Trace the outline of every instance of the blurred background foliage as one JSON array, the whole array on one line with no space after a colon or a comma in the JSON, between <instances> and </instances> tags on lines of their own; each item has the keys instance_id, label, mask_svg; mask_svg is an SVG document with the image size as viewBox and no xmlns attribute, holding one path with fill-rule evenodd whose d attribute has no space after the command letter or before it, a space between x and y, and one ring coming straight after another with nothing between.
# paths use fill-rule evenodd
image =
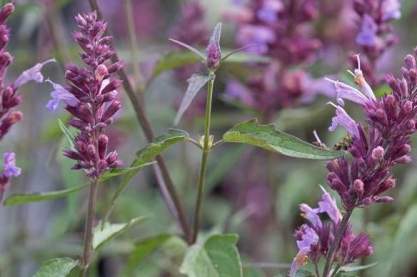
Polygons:
<instances>
[{"instance_id":1,"label":"blurred background foliage","mask_svg":"<svg viewBox=\"0 0 417 277\"><path fill-rule=\"evenodd\" d=\"M302 202L314 205L320 194L320 184L325 185L325 162L295 160L238 145L226 145L218 148L210 157L204 214L204 231L208 233L218 231L238 233L240 237L238 245L248 276L285 276L289 264L296 251L292 231L303 222L297 207ZM163 202L151 170L146 169L133 180L118 202L111 221L120 222L147 215L147 219L101 249L92 271L97 276L180 276L178 269L186 248L185 242L176 235L180 232ZM0 276L31 276L45 259L60 256L77 256L81 251L81 238L85 207L86 190L55 201L0 208ZM23 89L24 101L22 107L25 117L1 145L2 150L13 149L18 155L18 165L23 168L23 175L15 180L8 193L42 192L74 187L87 181L81 173L71 170L72 162L61 155L66 144L57 122L57 116L64 121L68 118L65 113L51 114L45 108L50 89L48 85L34 84ZM30 1L17 1L17 12L8 20L12 31L10 49L15 59L10 78L37 62L53 57L58 60L58 64L49 64L45 69L45 74L54 81L63 82L63 64L80 62L77 46L71 40L71 33L75 28L73 18L77 13L89 10L88 1L78 0L36 0ZM365 262L378 264L364 272L362 276L417 276L417 177L416 164L412 163L397 172L400 181L393 193L396 200L391 204L371 207L366 214L357 210L353 216L354 229L361 230L364 216L368 221L367 230L374 243L376 254ZM174 50L168 41L171 29L180 15L180 8L184 1L172 0L132 0L133 21L129 22L124 0L101 0L101 4L110 29L115 36L115 45L136 87L143 85L143 66ZM312 131L317 130L328 145L336 144L344 135L342 131L331 133L327 132L332 112L324 97L319 97L314 102L296 107L282 109L271 121L281 128L308 141L313 141ZM177 80L169 69L153 79L142 96L153 127L158 135L172 126L177 106L176 102L183 92L187 83ZM260 115L224 97L225 85L231 76L246 76L251 73L251 66L231 63L221 70L215 90L213 129L216 137L236 123ZM199 163L199 152L189 144L177 146L164 154L175 185L187 210L191 212L196 194L195 184ZM401 41L384 56L379 72L397 72L402 63L401 58L417 45L417 3L413 0L403 0L402 5L402 18L394 24ZM122 92L124 108L111 131L111 140L127 166L132 160L135 152L146 145L129 101ZM337 62L319 59L309 66L309 71L317 77L341 72L350 67L347 61L348 54L342 47L337 52L342 53ZM225 12L234 8L227 0L201 0L207 14L205 20L210 27L223 19ZM195 136L202 134L203 121L198 113L185 119L180 127ZM98 214L104 212L117 183L117 179L100 187ZM234 25L226 21L223 42L225 48L234 49ZM135 42L129 39L129 23L133 24Z\"/></svg>"}]
</instances>

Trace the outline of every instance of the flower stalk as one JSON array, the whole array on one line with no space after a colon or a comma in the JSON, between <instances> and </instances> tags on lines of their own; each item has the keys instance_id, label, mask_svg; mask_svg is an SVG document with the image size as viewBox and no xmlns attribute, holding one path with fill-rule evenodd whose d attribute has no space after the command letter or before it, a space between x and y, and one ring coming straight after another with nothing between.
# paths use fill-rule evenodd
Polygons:
<instances>
[{"instance_id":1,"label":"flower stalk","mask_svg":"<svg viewBox=\"0 0 417 277\"><path fill-rule=\"evenodd\" d=\"M91 262L91 258L94 251L92 246L93 234L94 220L95 216L96 204L98 188L99 183L97 178L91 183L88 198L88 207L86 219L85 223L84 238L84 246L82 262L82 267L81 276L83 277L87 276L89 266Z\"/></svg>"},{"instance_id":2,"label":"flower stalk","mask_svg":"<svg viewBox=\"0 0 417 277\"><path fill-rule=\"evenodd\" d=\"M209 76L209 80L208 84L206 105L205 114L204 137L203 136L202 155L201 160L200 171L198 181L198 189L196 202L194 216L193 232L191 242L192 245L196 242L200 226L202 205L203 205L203 198L205 179L207 168L207 162L209 153L212 147L212 144L210 136L211 117L212 105L212 99L214 87L215 75L214 71L210 71Z\"/></svg>"}]
</instances>

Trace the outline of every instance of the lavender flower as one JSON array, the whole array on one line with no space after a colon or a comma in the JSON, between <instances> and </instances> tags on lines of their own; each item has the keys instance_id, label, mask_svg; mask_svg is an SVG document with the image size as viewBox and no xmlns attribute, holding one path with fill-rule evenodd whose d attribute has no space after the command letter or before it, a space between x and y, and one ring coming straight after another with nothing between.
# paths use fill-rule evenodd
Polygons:
<instances>
[{"instance_id":1,"label":"lavender flower","mask_svg":"<svg viewBox=\"0 0 417 277\"><path fill-rule=\"evenodd\" d=\"M67 67L66 73L67 87L65 88L50 81L54 88L52 95L53 99L48 104L48 108L55 109L60 100L66 102L66 109L73 117L68 124L80 130L74 142L74 149L66 150L64 154L71 159L76 161L74 169L83 169L91 178L98 178L102 173L110 168L118 167L121 163L118 159L117 151L108 152L109 139L104 133L104 129L112 123L115 113L121 109L121 103L116 99L117 93L116 89L120 86L120 81L111 76L121 68L121 63L110 63L110 59L113 54L110 44L111 37L105 36L106 23L97 19L97 13L80 14L75 18L80 31L74 33L74 37L84 52L80 55L87 67L82 68L72 65Z\"/></svg>"},{"instance_id":2,"label":"lavender flower","mask_svg":"<svg viewBox=\"0 0 417 277\"><path fill-rule=\"evenodd\" d=\"M301 204L300 208L303 217L307 218L307 223L299 227L295 233L297 246L299 250L291 265L290 273L290 277L296 276L297 271L310 259L314 264L318 264L321 258L325 258L329 250L330 245L334 242L337 231L341 223L342 216L336 205L336 201L323 188L323 194L318 204L319 208L312 208L306 204ZM369 241L368 236L362 233L358 235L353 234L349 225L343 235L340 249L336 252L336 260L339 266L342 266L351 263L360 258L368 256L373 253L373 248ZM330 218L329 222L323 222L319 215L325 214Z\"/></svg>"}]
</instances>

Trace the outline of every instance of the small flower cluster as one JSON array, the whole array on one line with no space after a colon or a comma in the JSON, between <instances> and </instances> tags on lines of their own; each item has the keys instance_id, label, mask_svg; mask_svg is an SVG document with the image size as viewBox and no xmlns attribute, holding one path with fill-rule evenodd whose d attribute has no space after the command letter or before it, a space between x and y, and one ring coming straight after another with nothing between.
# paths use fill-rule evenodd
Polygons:
<instances>
[{"instance_id":1,"label":"small flower cluster","mask_svg":"<svg viewBox=\"0 0 417 277\"><path fill-rule=\"evenodd\" d=\"M363 68L365 75L372 84L374 84L379 81L372 73L375 71L376 62L388 48L398 41L397 36L393 32L393 27L391 24L392 21L400 18L401 14L400 7L400 0L354 0L354 10L359 17L358 30L356 37L356 43L360 46L361 50L366 56L367 60L363 62Z\"/></svg>"},{"instance_id":2,"label":"small flower cluster","mask_svg":"<svg viewBox=\"0 0 417 277\"><path fill-rule=\"evenodd\" d=\"M120 85L120 81L111 77L123 66L119 62L110 64L109 60L114 53L110 45L111 37L105 35L106 23L97 19L97 14L95 12L82 15L79 15L75 18L80 31L74 33L74 38L83 50L81 57L87 66L83 68L73 65L68 66L66 71L67 89L50 81L53 85L52 99L48 104L49 109L56 109L60 100L66 104L66 110L74 117L69 121L70 125L80 130L74 141L74 149L65 151L65 155L77 162L73 169L83 169L91 178L98 178L102 173L110 168L118 167L121 163L118 159L117 151L108 152L107 148L109 140L103 130L112 123L114 115L120 110L121 104L117 99L117 89Z\"/></svg>"},{"instance_id":3,"label":"small flower cluster","mask_svg":"<svg viewBox=\"0 0 417 277\"><path fill-rule=\"evenodd\" d=\"M318 203L318 208L312 208L306 204L301 204L300 208L302 215L309 222L297 228L295 235L297 242L297 246L299 250L291 265L290 276L295 276L298 269L306 263L308 258L317 266L321 258L326 257L331 245L335 241L336 233L341 223L342 217L334 199L323 189L323 193L321 199ZM335 258L337 263L341 266L351 263L359 258L370 256L373 252L373 248L366 234L362 233L358 235L354 235L349 224L343 235L340 247L336 253ZM323 222L319 215L325 214L330 219L329 222Z\"/></svg>"},{"instance_id":4,"label":"small flower cluster","mask_svg":"<svg viewBox=\"0 0 417 277\"><path fill-rule=\"evenodd\" d=\"M384 203L392 201L392 197L383 194L395 186L396 180L392 172L394 166L410 162L411 145L410 136L416 132L417 102L417 65L415 56L407 54L402 71L402 78L396 78L389 74L386 79L393 92L380 98L376 98L372 89L365 79L361 70L359 56L357 56L359 67L352 73L358 88L337 81L329 80L335 85L338 105L331 103L336 109L336 113L329 130L334 131L337 126L342 126L348 133L351 138L351 144L348 148L351 158L342 157L331 161L327 164L328 173L327 178L328 185L340 195L345 212L344 225L335 227L336 232L345 234L332 242L334 249L334 258L328 263L331 267L335 261L339 265L355 260L355 256L346 255L342 264L339 257L345 247L347 233L350 229L348 221L352 211L356 208L362 208L374 203ZM355 121L343 108L344 100L348 100L357 104L362 108L367 120L367 124L361 124ZM346 248L360 254L356 258L368 255L372 252L367 238L360 236L352 240L358 251L351 247ZM297 240L302 242L304 237L312 232L298 232ZM309 257L314 262L314 246L303 257ZM313 223L311 213L306 213L307 209L304 205L303 211ZM294 261L299 267L302 263L301 258L297 257ZM333 222L337 222L331 214L326 210Z\"/></svg>"},{"instance_id":5,"label":"small flower cluster","mask_svg":"<svg viewBox=\"0 0 417 277\"><path fill-rule=\"evenodd\" d=\"M6 73L9 66L12 62L13 58L10 53L6 50L9 40L9 29L5 23L6 19L12 14L15 9L14 4L8 3L3 6L0 11L0 141L8 133L12 126L21 120L23 115L20 111L16 111L15 108L21 103L22 99L17 90L23 85L30 81L43 82L44 78L40 71L44 65L52 61L52 60L37 64L33 67L25 71L11 84L5 84ZM16 166L15 153L11 152L5 152L3 155L3 170L0 176L0 201L11 177L15 177L20 175L21 169Z\"/></svg>"},{"instance_id":6,"label":"small flower cluster","mask_svg":"<svg viewBox=\"0 0 417 277\"><path fill-rule=\"evenodd\" d=\"M309 61L321 46L320 40L313 36L311 27L318 14L317 4L315 0L292 1L270 0L250 0L245 4L241 4L232 12L226 15L232 20L238 23L236 40L239 45L248 47L248 51L271 57L271 64L258 67L260 72L249 80L246 87L235 81L230 83L227 89L228 98L235 99L256 110L262 112L267 118L281 108L293 105L301 101L306 91L310 77L303 70L289 70L289 68L300 65Z\"/></svg>"}]
</instances>

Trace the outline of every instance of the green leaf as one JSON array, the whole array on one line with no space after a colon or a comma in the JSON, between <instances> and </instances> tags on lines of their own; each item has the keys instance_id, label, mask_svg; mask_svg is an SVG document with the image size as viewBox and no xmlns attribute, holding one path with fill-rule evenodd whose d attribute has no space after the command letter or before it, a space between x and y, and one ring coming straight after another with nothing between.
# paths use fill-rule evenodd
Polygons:
<instances>
[{"instance_id":1,"label":"green leaf","mask_svg":"<svg viewBox=\"0 0 417 277\"><path fill-rule=\"evenodd\" d=\"M154 160L156 156L157 156L172 145L186 140L189 136L185 131L177 129L170 129L167 133L157 137L154 141L141 150L137 152L137 159L133 162L132 166L137 166L141 164L150 162Z\"/></svg>"},{"instance_id":2,"label":"green leaf","mask_svg":"<svg viewBox=\"0 0 417 277\"><path fill-rule=\"evenodd\" d=\"M76 135L75 131L71 131L61 120L62 119L58 119L58 123L59 127L66 138L67 141L71 148L74 148L74 142Z\"/></svg>"},{"instance_id":3,"label":"green leaf","mask_svg":"<svg viewBox=\"0 0 417 277\"><path fill-rule=\"evenodd\" d=\"M146 218L144 217L139 217L131 220L127 223L121 223L113 224L106 222L102 223L104 224L99 223L94 229L93 234L93 249L96 249L100 247L122 233L128 229L141 222Z\"/></svg>"},{"instance_id":4,"label":"green leaf","mask_svg":"<svg viewBox=\"0 0 417 277\"><path fill-rule=\"evenodd\" d=\"M88 185L88 184L78 186L62 190L42 193L22 194L14 194L9 197L4 201L4 205L7 206L19 205L43 201L48 201L58 199L67 196L67 195L78 191L82 189Z\"/></svg>"},{"instance_id":5,"label":"green leaf","mask_svg":"<svg viewBox=\"0 0 417 277\"><path fill-rule=\"evenodd\" d=\"M341 267L338 272L355 272L368 269L369 268L373 267L378 264L375 262L370 264L364 265L355 265L357 266L350 265L349 267L349 265Z\"/></svg>"},{"instance_id":6,"label":"green leaf","mask_svg":"<svg viewBox=\"0 0 417 277\"><path fill-rule=\"evenodd\" d=\"M143 166L148 164L152 161L165 150L175 143L181 142L185 140L190 136L184 131L175 129L171 129L165 134L158 137L151 143L141 150L136 153L137 157L132 163L130 167L132 169L125 173L113 196L110 204L105 216L104 221L108 218L114 206L117 199L124 190L128 185L130 181L140 170Z\"/></svg>"},{"instance_id":7,"label":"green leaf","mask_svg":"<svg viewBox=\"0 0 417 277\"><path fill-rule=\"evenodd\" d=\"M188 52L173 52L167 54L159 59L159 60L156 64L153 70L153 73L151 79L153 79L160 75L163 72L179 68L187 65L194 64L200 61L201 60L192 53Z\"/></svg>"},{"instance_id":8,"label":"green leaf","mask_svg":"<svg viewBox=\"0 0 417 277\"><path fill-rule=\"evenodd\" d=\"M236 245L238 238L238 236L234 234L227 234L225 235L213 235L206 240L202 245L195 245L190 248L189 249L181 266L180 272L190 277L243 277L242 266L239 254Z\"/></svg>"},{"instance_id":9,"label":"green leaf","mask_svg":"<svg viewBox=\"0 0 417 277\"><path fill-rule=\"evenodd\" d=\"M155 251L160 247L166 243L173 236L168 234L161 234L156 236L147 238L135 243L134 249L129 256L128 261L128 269L131 271L141 263L144 259Z\"/></svg>"},{"instance_id":10,"label":"green leaf","mask_svg":"<svg viewBox=\"0 0 417 277\"><path fill-rule=\"evenodd\" d=\"M150 162L148 163L144 163L137 166L125 168L116 168L106 172L100 177L100 182L105 182L115 177L116 177L132 173L132 172L137 173L141 168L154 164L154 162Z\"/></svg>"},{"instance_id":11,"label":"green leaf","mask_svg":"<svg viewBox=\"0 0 417 277\"><path fill-rule=\"evenodd\" d=\"M277 152L290 157L311 159L326 160L332 159L343 156L344 152L324 149L313 145L302 140L294 136L281 131L271 124L263 125L265 124L260 124L255 120L251 120L238 124L224 134L222 139L226 142L250 144L270 151Z\"/></svg>"},{"instance_id":12,"label":"green leaf","mask_svg":"<svg viewBox=\"0 0 417 277\"><path fill-rule=\"evenodd\" d=\"M42 264L40 269L39 270L34 276L35 277L61 277L66 276L78 265L78 261L74 260L70 258L55 258L47 261Z\"/></svg>"},{"instance_id":13,"label":"green leaf","mask_svg":"<svg viewBox=\"0 0 417 277\"><path fill-rule=\"evenodd\" d=\"M186 91L183 97L178 111L174 121L174 125L178 124L181 118L190 105L192 101L198 93L207 83L210 79L210 77L208 76L203 76L198 74L194 74L186 81L188 82L188 86Z\"/></svg>"}]
</instances>

